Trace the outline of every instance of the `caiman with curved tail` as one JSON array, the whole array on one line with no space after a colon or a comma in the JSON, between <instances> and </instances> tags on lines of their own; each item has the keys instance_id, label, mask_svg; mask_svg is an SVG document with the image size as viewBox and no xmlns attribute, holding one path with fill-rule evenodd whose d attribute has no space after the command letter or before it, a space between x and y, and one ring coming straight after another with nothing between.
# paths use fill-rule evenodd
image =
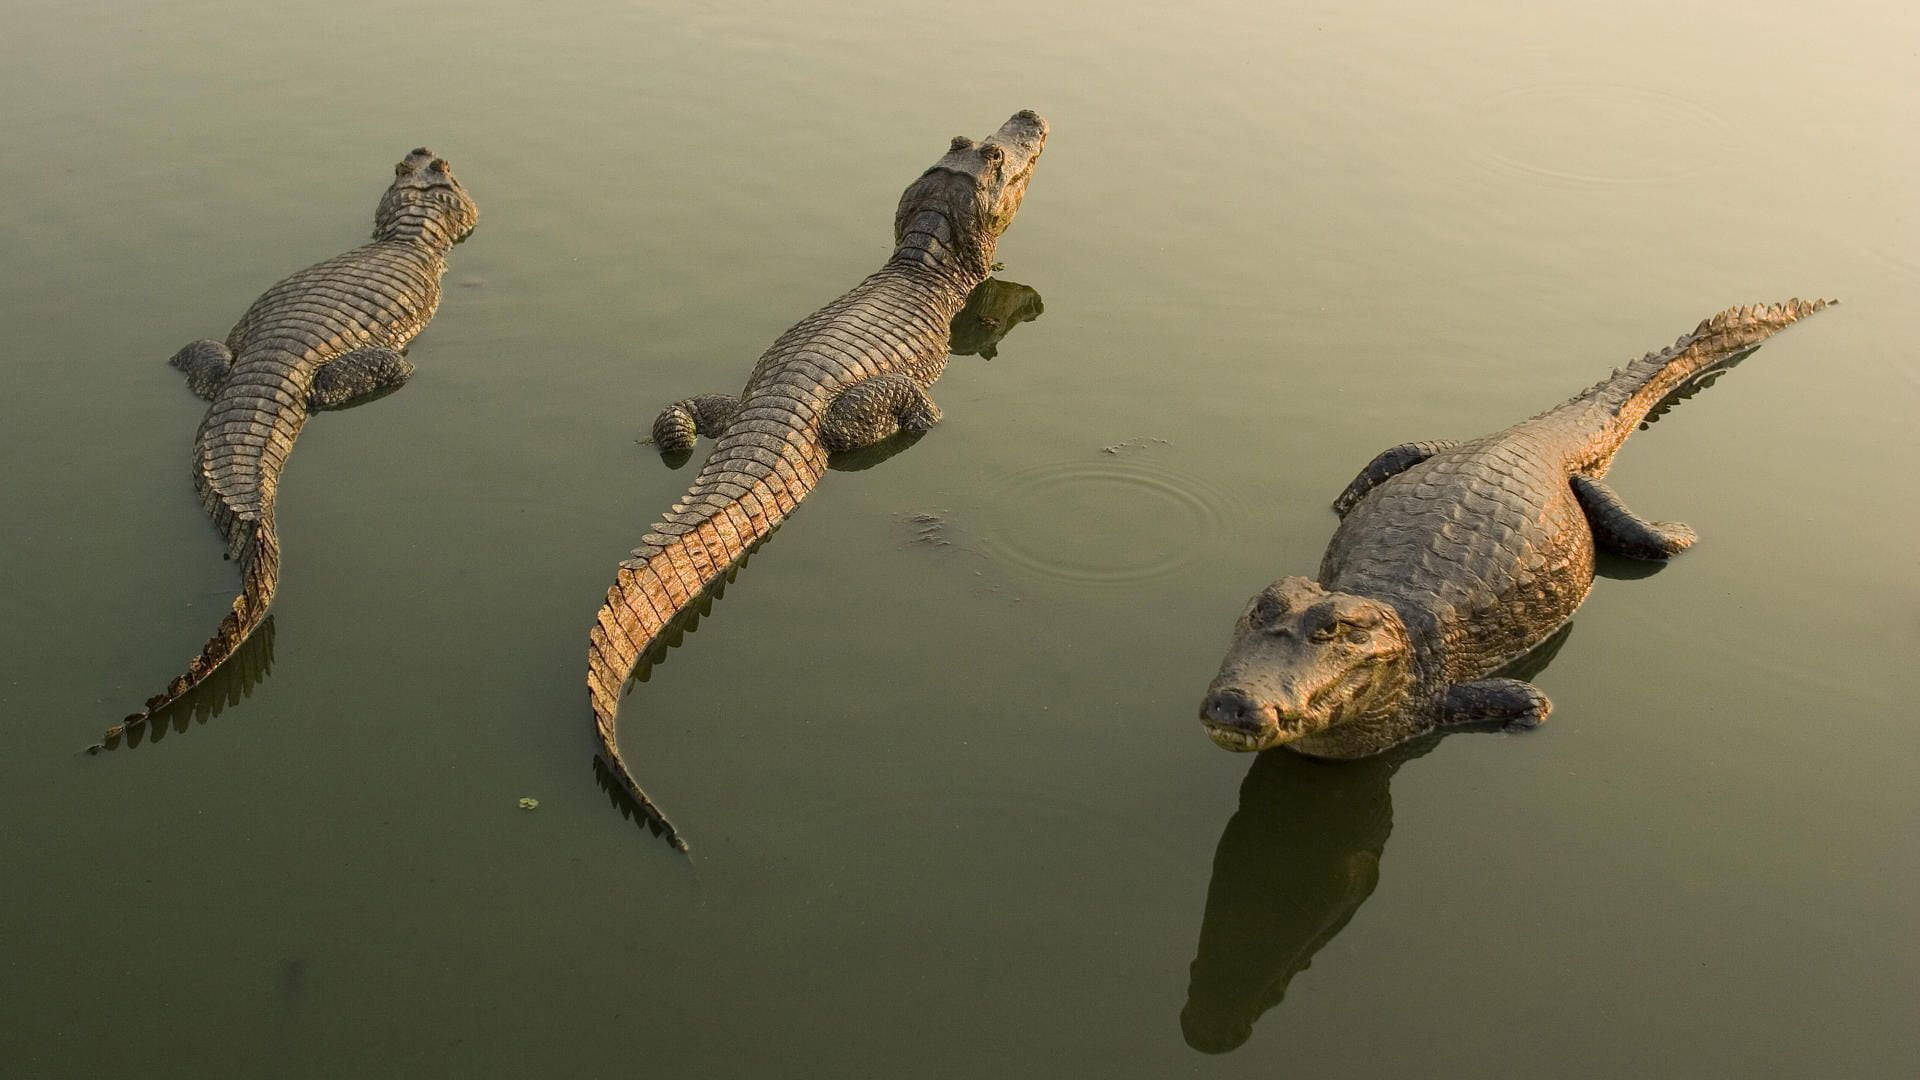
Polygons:
<instances>
[{"instance_id":1,"label":"caiman with curved tail","mask_svg":"<svg viewBox=\"0 0 1920 1080\"><path fill-rule=\"evenodd\" d=\"M981 142L956 136L945 155L906 189L895 213L893 255L880 270L782 335L760 358L739 397L704 395L668 405L653 424L654 442L665 452L686 451L700 434L718 440L685 496L672 506L620 567L589 635L587 683L601 755L619 786L673 846L686 851L686 842L636 782L619 751L615 720L625 684L674 619L785 519L822 478L829 454L873 445L902 431L924 431L941 418L926 389L945 369L951 321L989 272L996 243L1019 207L1049 132L1045 121L1029 109L1018 113Z\"/></svg>"},{"instance_id":2,"label":"caiman with curved tail","mask_svg":"<svg viewBox=\"0 0 1920 1080\"><path fill-rule=\"evenodd\" d=\"M1528 681L1486 677L1539 644L1569 620L1591 589L1596 548L1631 558L1663 561L1690 546L1695 535L1686 525L1645 521L1601 481L1625 440L1664 400L1742 358L1778 331L1833 302L1796 300L1723 310L1662 351L1648 354L1560 406L1505 430L1466 442L1409 442L1380 453L1347 487L1333 505L1342 520L1323 557L1318 578L1284 577L1256 595L1235 625L1232 645L1199 711L1212 741L1229 750L1254 751L1282 744L1312 756L1349 759L1374 754L1439 727L1496 721L1517 729L1538 726L1551 710L1547 697Z\"/></svg>"},{"instance_id":3,"label":"caiman with curved tail","mask_svg":"<svg viewBox=\"0 0 1920 1080\"><path fill-rule=\"evenodd\" d=\"M195 392L212 403L194 438L195 484L205 508L228 542L228 556L239 561L243 589L201 653L140 711L107 731L103 747L186 694L235 653L265 618L279 578L280 549L274 518L277 484L294 441L312 411L344 408L401 385L413 370L400 350L428 324L438 304L448 251L477 224L478 209L442 159L419 147L395 166L395 178L377 205L374 241L296 273L268 289L244 314L225 339L190 342L170 360Z\"/></svg>"}]
</instances>

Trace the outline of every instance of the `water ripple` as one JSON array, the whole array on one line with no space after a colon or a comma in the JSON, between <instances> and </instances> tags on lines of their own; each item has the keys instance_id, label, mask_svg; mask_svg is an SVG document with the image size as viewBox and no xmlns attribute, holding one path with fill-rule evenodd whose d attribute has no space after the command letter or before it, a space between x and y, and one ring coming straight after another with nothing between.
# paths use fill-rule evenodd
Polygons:
<instances>
[{"instance_id":1,"label":"water ripple","mask_svg":"<svg viewBox=\"0 0 1920 1080\"><path fill-rule=\"evenodd\" d=\"M1040 466L1007 476L1003 489L985 510L981 540L985 554L1043 576L1075 582L1100 583L1134 582L1172 574L1198 560L1221 535L1234 512L1232 500L1205 481L1130 457L1111 456L1100 460L1071 460Z\"/></svg>"}]
</instances>

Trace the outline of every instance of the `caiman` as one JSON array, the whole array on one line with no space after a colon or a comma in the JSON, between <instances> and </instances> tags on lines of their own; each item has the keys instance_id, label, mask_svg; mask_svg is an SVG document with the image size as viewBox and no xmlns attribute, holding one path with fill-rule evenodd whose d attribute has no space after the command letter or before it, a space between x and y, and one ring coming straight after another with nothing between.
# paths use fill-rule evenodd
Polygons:
<instances>
[{"instance_id":1,"label":"caiman","mask_svg":"<svg viewBox=\"0 0 1920 1080\"><path fill-rule=\"evenodd\" d=\"M1240 787L1239 806L1223 830L1217 847L1180 1024L1189 1047L1214 1055L1232 1051L1248 1040L1258 1019L1285 999L1294 980L1346 926L1379 885L1385 850L1394 823L1390 784L1400 767L1432 751L1443 735L1438 730L1357 762L1326 761L1276 749L1256 756ZM1572 631L1570 624L1500 674L1529 680L1546 668Z\"/></svg>"},{"instance_id":2,"label":"caiman","mask_svg":"<svg viewBox=\"0 0 1920 1080\"><path fill-rule=\"evenodd\" d=\"M277 485L295 439L313 411L349 407L396 388L409 378L414 367L401 351L433 318L450 248L477 224L478 208L442 158L417 147L395 166L395 178L377 204L372 242L300 271L271 287L250 306L223 341L194 340L168 361L184 373L189 389L212 403L194 439L194 479L202 504L228 542L228 557L238 560L243 589L209 641L163 691L147 700L143 709L107 731L99 750L186 694L235 653L265 618L279 579L280 546L274 522Z\"/></svg>"},{"instance_id":3,"label":"caiman","mask_svg":"<svg viewBox=\"0 0 1920 1080\"><path fill-rule=\"evenodd\" d=\"M717 440L686 494L672 506L622 564L590 631L586 680L601 755L612 778L668 842L684 852L686 841L636 782L619 751L616 718L623 687L675 618L783 521L819 482L831 454L871 446L902 432L924 432L941 418L926 389L945 369L951 322L989 272L998 239L1015 217L1047 138L1049 125L1036 113L1023 109L981 142L955 136L944 155L905 190L894 216L894 253L878 271L783 334L760 357L739 396L705 395L670 404L653 423L653 440L663 453L685 452L700 435Z\"/></svg>"},{"instance_id":4,"label":"caiman","mask_svg":"<svg viewBox=\"0 0 1920 1080\"><path fill-rule=\"evenodd\" d=\"M1712 316L1667 349L1647 354L1561 405L1512 427L1468 442L1409 442L1382 452L1360 472L1333 503L1341 519L1315 578L1283 577L1256 594L1235 624L1230 649L1199 710L1202 723L1216 745L1251 752L1279 745L1316 757L1348 759L1370 756L1435 729L1494 721L1515 730L1540 725L1552 709L1545 694L1526 680L1488 676L1545 640L1571 618L1592 587L1596 549L1636 559L1664 561L1691 546L1696 534L1684 524L1648 521L1635 513L1602 480L1623 443L1663 400L1744 357L1771 335L1835 301L1794 301L1733 308Z\"/></svg>"}]
</instances>

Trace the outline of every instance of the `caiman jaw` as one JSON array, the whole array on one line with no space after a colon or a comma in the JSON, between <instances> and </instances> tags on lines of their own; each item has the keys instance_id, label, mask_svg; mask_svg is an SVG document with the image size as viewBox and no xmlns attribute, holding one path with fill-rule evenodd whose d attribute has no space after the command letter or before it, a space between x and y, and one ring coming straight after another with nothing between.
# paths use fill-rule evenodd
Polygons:
<instances>
[{"instance_id":1,"label":"caiman jaw","mask_svg":"<svg viewBox=\"0 0 1920 1080\"><path fill-rule=\"evenodd\" d=\"M1236 752L1258 752L1279 744L1279 740L1272 738L1278 732L1269 732L1263 735L1207 725L1207 734L1215 744L1223 749Z\"/></svg>"},{"instance_id":2,"label":"caiman jaw","mask_svg":"<svg viewBox=\"0 0 1920 1080\"><path fill-rule=\"evenodd\" d=\"M1256 752L1287 741L1288 733L1275 706L1257 702L1242 691L1229 687L1210 692L1200 708L1200 719L1210 739L1221 748L1238 752Z\"/></svg>"}]
</instances>

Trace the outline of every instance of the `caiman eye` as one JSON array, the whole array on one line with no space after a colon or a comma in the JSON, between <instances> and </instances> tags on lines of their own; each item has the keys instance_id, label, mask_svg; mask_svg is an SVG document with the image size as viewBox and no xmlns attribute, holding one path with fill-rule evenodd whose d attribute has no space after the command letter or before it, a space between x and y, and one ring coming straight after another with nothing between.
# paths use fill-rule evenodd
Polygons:
<instances>
[{"instance_id":1,"label":"caiman eye","mask_svg":"<svg viewBox=\"0 0 1920 1080\"><path fill-rule=\"evenodd\" d=\"M1349 644L1360 645L1367 643L1371 636L1368 631L1358 628L1349 628L1345 634L1345 639Z\"/></svg>"},{"instance_id":2,"label":"caiman eye","mask_svg":"<svg viewBox=\"0 0 1920 1080\"><path fill-rule=\"evenodd\" d=\"M981 153L986 162L997 164L1004 158L1004 150L996 145L989 144L981 147Z\"/></svg>"},{"instance_id":3,"label":"caiman eye","mask_svg":"<svg viewBox=\"0 0 1920 1080\"><path fill-rule=\"evenodd\" d=\"M1310 636L1310 640L1316 643L1323 643L1331 641L1336 635L1336 628L1330 626L1319 628L1313 631Z\"/></svg>"},{"instance_id":4,"label":"caiman eye","mask_svg":"<svg viewBox=\"0 0 1920 1080\"><path fill-rule=\"evenodd\" d=\"M1285 604L1269 595L1263 595L1256 599L1248 615L1249 622L1257 628L1269 624L1285 612Z\"/></svg>"}]
</instances>

